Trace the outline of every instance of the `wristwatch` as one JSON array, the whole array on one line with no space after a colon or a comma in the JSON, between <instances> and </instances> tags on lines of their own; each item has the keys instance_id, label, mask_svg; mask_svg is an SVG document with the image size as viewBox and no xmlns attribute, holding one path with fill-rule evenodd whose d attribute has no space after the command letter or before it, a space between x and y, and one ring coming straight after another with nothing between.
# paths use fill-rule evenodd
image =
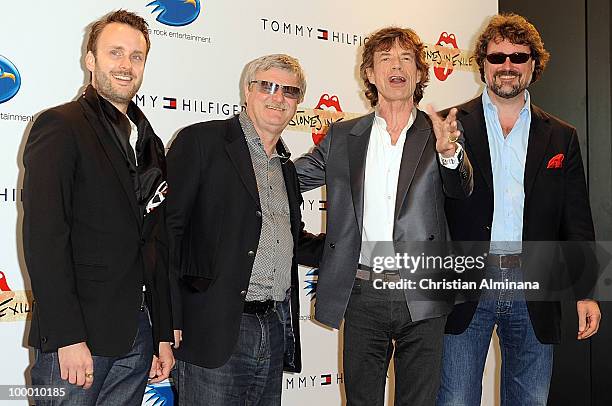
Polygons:
<instances>
[{"instance_id":1,"label":"wristwatch","mask_svg":"<svg viewBox=\"0 0 612 406\"><path fill-rule=\"evenodd\" d=\"M448 167L457 167L461 161L463 157L463 150L462 146L458 143L457 148L457 149L453 157L443 157L440 153L440 161L443 166Z\"/></svg>"}]
</instances>

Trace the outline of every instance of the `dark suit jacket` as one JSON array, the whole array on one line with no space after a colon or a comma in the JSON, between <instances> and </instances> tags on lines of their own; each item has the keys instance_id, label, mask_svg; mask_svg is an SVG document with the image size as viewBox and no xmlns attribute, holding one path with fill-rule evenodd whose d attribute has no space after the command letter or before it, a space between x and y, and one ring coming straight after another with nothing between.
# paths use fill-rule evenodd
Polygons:
<instances>
[{"instance_id":1,"label":"dark suit jacket","mask_svg":"<svg viewBox=\"0 0 612 406\"><path fill-rule=\"evenodd\" d=\"M531 104L531 121L524 178L525 195L523 221L523 241L533 241L594 240L594 232L583 167L576 130L572 127ZM466 241L490 241L493 213L494 189L489 148L481 96L458 107L457 118L463 126L466 148L474 168L474 190L470 197L462 201L447 199L446 210L452 239ZM528 301L527 306L536 335L542 343L557 343L560 339L560 303ZM447 333L458 334L464 331L472 319L477 303L467 302L456 306L447 321ZM559 169L547 169L548 160L559 154L564 154L563 167Z\"/></svg>"},{"instance_id":2,"label":"dark suit jacket","mask_svg":"<svg viewBox=\"0 0 612 406\"><path fill-rule=\"evenodd\" d=\"M247 144L237 116L230 119L194 124L180 131L167 156L169 192L167 200L167 221L170 239L173 309L175 328L183 330L183 341L175 353L178 359L207 368L215 368L223 365L229 359L237 342L242 312L261 231L261 211L256 181ZM301 367L299 323L299 284L296 255L302 228L300 208L302 201L293 163L288 159L282 166L289 202L291 229L294 239L294 253L291 274L291 318L288 322L293 331L294 358L286 360L285 370L299 371ZM318 265L314 254L311 259L303 259L305 264ZM282 148L280 141L276 149Z\"/></svg>"},{"instance_id":3,"label":"dark suit jacket","mask_svg":"<svg viewBox=\"0 0 612 406\"><path fill-rule=\"evenodd\" d=\"M45 111L35 122L29 135L24 154L25 177L23 198L24 214L23 232L25 257L35 299L29 344L46 352L85 340L93 355L116 356L127 353L132 347L137 331L139 313L142 302L142 285L146 285L148 306L151 311L156 351L158 341L173 341L167 268L167 257L163 227L157 219L163 219L163 205L144 219L137 206L133 183L124 156L109 133L104 130L100 117L87 107L84 95L79 100ZM153 141L163 145L156 136Z\"/></svg>"},{"instance_id":4,"label":"dark suit jacket","mask_svg":"<svg viewBox=\"0 0 612 406\"><path fill-rule=\"evenodd\" d=\"M327 186L327 238L319 271L317 290L316 320L338 329L344 315L355 278L361 248L366 155L374 118L374 112L363 117L333 124L322 142L310 153L298 159L295 163L303 192L323 185ZM394 243L414 241L445 241L447 237L447 227L444 210L444 195L462 199L470 194L472 186L471 166L466 154L456 170L447 169L439 164L435 144L435 138L429 118L420 110L413 124L406 135L399 175L393 236ZM414 321L446 315L452 308L452 302L429 300L412 300L407 295L407 301L411 316Z\"/></svg>"}]
</instances>

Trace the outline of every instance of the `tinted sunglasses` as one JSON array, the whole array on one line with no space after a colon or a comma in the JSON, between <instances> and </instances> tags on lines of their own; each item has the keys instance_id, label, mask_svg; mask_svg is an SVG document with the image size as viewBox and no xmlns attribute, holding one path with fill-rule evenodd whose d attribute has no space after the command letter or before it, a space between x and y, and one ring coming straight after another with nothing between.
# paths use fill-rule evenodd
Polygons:
<instances>
[{"instance_id":1,"label":"tinted sunglasses","mask_svg":"<svg viewBox=\"0 0 612 406\"><path fill-rule=\"evenodd\" d=\"M257 83L259 91L262 93L271 94L275 94L278 89L280 89L282 93L286 98L293 99L299 99L301 95L301 89L297 87L293 86L281 85L273 82L262 80L252 80L249 84Z\"/></svg>"},{"instance_id":2,"label":"tinted sunglasses","mask_svg":"<svg viewBox=\"0 0 612 406\"><path fill-rule=\"evenodd\" d=\"M509 58L512 64L522 64L526 62L530 59L531 55L528 53L516 52L511 54L499 53L493 53L486 55L486 58L489 63L497 65L502 64Z\"/></svg>"}]
</instances>

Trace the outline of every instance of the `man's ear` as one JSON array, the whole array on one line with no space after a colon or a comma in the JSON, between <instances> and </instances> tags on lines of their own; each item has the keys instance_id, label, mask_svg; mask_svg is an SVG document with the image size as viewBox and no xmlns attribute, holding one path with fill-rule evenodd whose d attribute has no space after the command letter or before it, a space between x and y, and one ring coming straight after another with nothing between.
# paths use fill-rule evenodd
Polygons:
<instances>
[{"instance_id":1,"label":"man's ear","mask_svg":"<svg viewBox=\"0 0 612 406\"><path fill-rule=\"evenodd\" d=\"M91 72L93 72L95 69L95 57L92 51L88 51L85 57L85 64L87 69Z\"/></svg>"},{"instance_id":2,"label":"man's ear","mask_svg":"<svg viewBox=\"0 0 612 406\"><path fill-rule=\"evenodd\" d=\"M372 84L376 86L374 73L372 68L366 68L366 75L368 79L368 81Z\"/></svg>"}]
</instances>

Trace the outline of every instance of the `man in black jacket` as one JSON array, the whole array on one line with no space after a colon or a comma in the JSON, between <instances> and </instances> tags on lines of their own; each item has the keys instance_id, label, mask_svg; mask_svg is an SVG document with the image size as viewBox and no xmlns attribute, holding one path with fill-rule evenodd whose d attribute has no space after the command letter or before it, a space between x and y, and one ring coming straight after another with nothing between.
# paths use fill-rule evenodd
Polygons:
<instances>
[{"instance_id":1,"label":"man in black jacket","mask_svg":"<svg viewBox=\"0 0 612 406\"><path fill-rule=\"evenodd\" d=\"M446 199L446 211L452 239L462 241L486 241L488 251L485 278L499 282L544 281L561 273L560 267L532 266L535 256L544 257L543 251L532 255L534 242L569 241L594 241L594 231L576 129L531 104L527 87L541 76L549 56L535 27L520 16L511 14L494 16L477 41L475 57L486 87L482 95L458 107L457 119L463 126L466 148L474 168L474 191L467 200ZM484 289L479 300L456 305L447 322L444 349L442 382L438 400L438 406L480 406L482 376L491 335L495 325L501 346L502 360L501 395L503 406L546 405L552 369L553 344L560 341L560 302L529 300L532 292L513 289ZM585 339L597 332L600 318L598 304L592 300L578 300L577 307L579 322L577 339Z\"/></svg>"},{"instance_id":2,"label":"man in black jacket","mask_svg":"<svg viewBox=\"0 0 612 406\"><path fill-rule=\"evenodd\" d=\"M91 25L85 63L91 74L91 83L78 100L44 111L34 124L24 151L24 252L35 301L29 343L37 349L36 362L32 369L32 383L38 385L65 386L67 394L60 399L61 404L91 404L141 405L148 376L157 382L166 378L174 362L170 344L172 333L164 223L165 168L164 147L144 115L131 100L140 86L150 45L146 21L131 12L119 9Z\"/></svg>"},{"instance_id":3,"label":"man in black jacket","mask_svg":"<svg viewBox=\"0 0 612 406\"><path fill-rule=\"evenodd\" d=\"M177 366L173 374L181 405L217 405L240 404L279 405L281 397L282 371L301 371L299 324L299 284L296 262L317 266L322 245L302 231L300 207L302 202L296 172L286 147L280 136L303 99L306 84L303 72L297 60L287 55L278 54L261 57L251 62L246 68L243 85L247 109L231 119L193 124L179 133L168 154L168 179L170 191L168 199L167 223L169 227L173 301Z\"/></svg>"}]
</instances>

